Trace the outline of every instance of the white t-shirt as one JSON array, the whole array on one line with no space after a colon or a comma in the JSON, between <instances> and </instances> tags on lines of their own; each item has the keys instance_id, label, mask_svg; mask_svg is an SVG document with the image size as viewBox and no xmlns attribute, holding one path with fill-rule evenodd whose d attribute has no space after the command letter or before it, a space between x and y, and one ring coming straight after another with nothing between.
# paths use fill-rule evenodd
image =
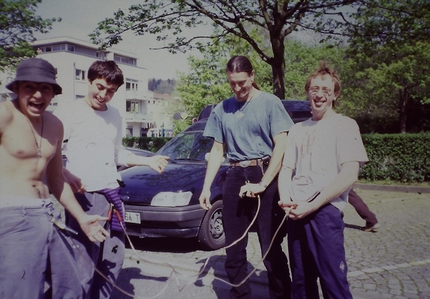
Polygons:
<instances>
[{"instance_id":1,"label":"white t-shirt","mask_svg":"<svg viewBox=\"0 0 430 299\"><path fill-rule=\"evenodd\" d=\"M330 184L335 178L341 170L341 165L346 162L357 161L361 165L369 160L367 156L361 137L357 123L352 119L340 114L333 114L330 118L314 121L310 119L296 124L291 128L287 139L285 155L284 156L283 165L294 169L291 187L291 196L294 201L305 201L311 198L314 194ZM333 199L330 203L342 210L346 206L349 189L337 198Z\"/></svg>"},{"instance_id":2,"label":"white t-shirt","mask_svg":"<svg viewBox=\"0 0 430 299\"><path fill-rule=\"evenodd\" d=\"M63 154L67 157L66 168L73 174L81 179L87 191L96 191L105 188L114 188L118 187L117 179L121 179L117 169L117 165L125 165L126 156L130 154L122 145L122 119L118 110L109 105L107 111L98 111L93 109L82 99L64 105L55 110L54 114L62 121L64 128Z\"/></svg>"}]
</instances>

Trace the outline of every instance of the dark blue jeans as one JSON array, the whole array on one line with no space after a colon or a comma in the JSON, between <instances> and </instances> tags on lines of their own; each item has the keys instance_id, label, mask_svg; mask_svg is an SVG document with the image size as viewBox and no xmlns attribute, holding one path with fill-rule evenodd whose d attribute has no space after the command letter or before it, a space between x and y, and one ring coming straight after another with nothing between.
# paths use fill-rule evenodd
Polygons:
<instances>
[{"instance_id":1,"label":"dark blue jeans","mask_svg":"<svg viewBox=\"0 0 430 299\"><path fill-rule=\"evenodd\" d=\"M259 166L253 166L245 168L236 166L229 169L223 188L223 222L226 239L226 245L230 245L241 237L250 224L256 213L258 203L256 198L239 197L240 187L244 185L246 181L253 183L259 183L263 175L263 169ZM264 262L268 275L270 294L270 298L291 298L290 293L291 282L289 274L288 261L282 249L281 245L286 233L286 223L280 230ZM285 214L285 213L278 205L279 196L277 186L277 179L275 179L261 195L261 206L256 222L256 227L261 249L263 255L267 252L271 241ZM248 274L248 269L246 251L248 240L247 236L241 241L232 247L226 250L227 257L225 267L228 276L231 283L236 284L240 283ZM230 298L251 298L251 289L249 281L245 281L241 286L232 288L230 292Z\"/></svg>"},{"instance_id":2,"label":"dark blue jeans","mask_svg":"<svg viewBox=\"0 0 430 299\"><path fill-rule=\"evenodd\" d=\"M299 220L288 220L288 240L292 277L292 288L293 298L314 299L319 299L317 280L319 277L324 299L352 299L347 279L348 268L345 260L344 239L344 223L341 211L331 204L327 204L315 212Z\"/></svg>"}]
</instances>

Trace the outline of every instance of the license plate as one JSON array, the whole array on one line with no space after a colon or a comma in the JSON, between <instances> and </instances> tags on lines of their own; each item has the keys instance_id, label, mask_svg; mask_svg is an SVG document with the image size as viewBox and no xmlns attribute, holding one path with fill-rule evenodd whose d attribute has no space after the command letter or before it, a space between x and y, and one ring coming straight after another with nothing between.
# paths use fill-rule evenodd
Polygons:
<instances>
[{"instance_id":1,"label":"license plate","mask_svg":"<svg viewBox=\"0 0 430 299\"><path fill-rule=\"evenodd\" d=\"M129 212L125 212L125 222L131 223L135 223L140 224L141 222L140 217L140 213Z\"/></svg>"}]
</instances>

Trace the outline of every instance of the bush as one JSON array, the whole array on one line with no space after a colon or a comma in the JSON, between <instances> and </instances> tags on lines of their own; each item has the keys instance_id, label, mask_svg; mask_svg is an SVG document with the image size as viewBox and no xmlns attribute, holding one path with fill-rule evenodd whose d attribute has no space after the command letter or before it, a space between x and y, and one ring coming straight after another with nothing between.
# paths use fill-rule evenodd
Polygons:
<instances>
[{"instance_id":1,"label":"bush","mask_svg":"<svg viewBox=\"0 0 430 299\"><path fill-rule=\"evenodd\" d=\"M364 165L358 178L372 181L379 180L389 180L401 182L417 182L430 181L430 133L421 133L417 134L363 134L362 136L364 145L368 154L369 162Z\"/></svg>"},{"instance_id":2,"label":"bush","mask_svg":"<svg viewBox=\"0 0 430 299\"><path fill-rule=\"evenodd\" d=\"M388 180L402 182L419 182L430 181L430 133L419 133L417 134L363 134L362 139L368 155L369 161L363 166L359 176L360 179L371 181L375 181ZM171 139L166 137L131 137L122 139L124 146L132 147L149 150L155 152Z\"/></svg>"}]
</instances>

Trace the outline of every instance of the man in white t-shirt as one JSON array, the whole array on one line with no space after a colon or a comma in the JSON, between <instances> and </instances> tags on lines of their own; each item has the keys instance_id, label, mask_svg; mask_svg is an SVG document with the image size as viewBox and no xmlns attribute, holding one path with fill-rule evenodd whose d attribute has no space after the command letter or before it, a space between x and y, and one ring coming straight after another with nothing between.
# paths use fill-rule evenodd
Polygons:
<instances>
[{"instance_id":1,"label":"man in white t-shirt","mask_svg":"<svg viewBox=\"0 0 430 299\"><path fill-rule=\"evenodd\" d=\"M289 213L288 230L288 242L292 276L292 298L319 298L317 279L319 278L324 298L352 298L347 279L347 267L345 259L343 210L348 200L349 189L357 179L360 166L368 160L357 123L352 119L337 113L332 109L340 92L340 80L334 70L324 63L308 78L305 87L313 115L309 120L296 124L291 128L288 136L284 158L279 178L280 205Z\"/></svg>"},{"instance_id":2,"label":"man in white t-shirt","mask_svg":"<svg viewBox=\"0 0 430 299\"><path fill-rule=\"evenodd\" d=\"M73 239L73 244L76 251L75 258L87 299L110 298L113 288L112 282L116 281L122 266L125 252L124 237L124 212L122 203L118 193L120 188L119 182L121 178L117 170L117 165L146 165L158 172L162 172L167 164L167 156L140 157L126 150L122 144L122 119L118 110L108 103L124 81L122 72L114 61L95 61L88 70L88 93L85 98L74 101L68 105L61 106L53 112L62 122L64 126L63 154L67 157L64 175L73 190L78 201L86 213L106 216L111 215L111 221L105 224L109 235L104 243L90 243L79 235ZM76 221L70 218L68 225L77 230ZM108 280L94 271L96 267Z\"/></svg>"}]
</instances>

